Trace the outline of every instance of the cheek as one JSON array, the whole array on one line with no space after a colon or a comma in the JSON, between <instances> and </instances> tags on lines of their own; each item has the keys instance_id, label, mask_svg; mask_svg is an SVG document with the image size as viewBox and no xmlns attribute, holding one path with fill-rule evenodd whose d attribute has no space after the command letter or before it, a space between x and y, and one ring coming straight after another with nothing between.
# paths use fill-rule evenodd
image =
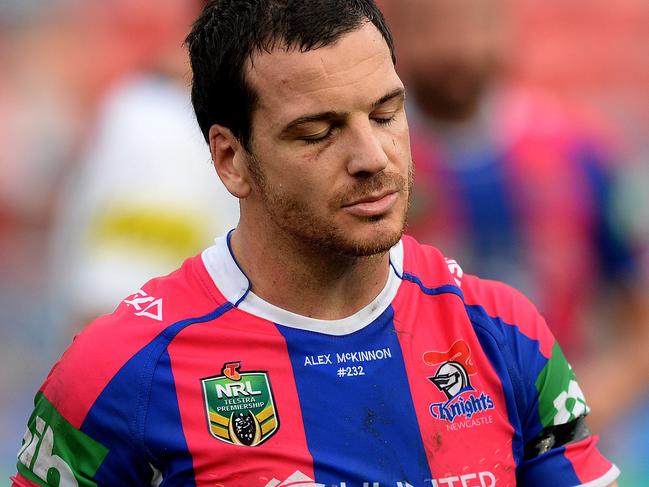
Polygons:
<instances>
[{"instance_id":1,"label":"cheek","mask_svg":"<svg viewBox=\"0 0 649 487\"><path fill-rule=\"evenodd\" d=\"M302 156L296 164L293 164L285 170L286 177L290 179L296 192L308 198L315 199L325 199L335 186L340 174L335 173L336 162L338 159L334 154L334 150L324 150L321 152L315 152Z\"/></svg>"},{"instance_id":2,"label":"cheek","mask_svg":"<svg viewBox=\"0 0 649 487\"><path fill-rule=\"evenodd\" d=\"M407 167L411 158L410 139L407 121L404 121L392 135L390 143L388 147L390 158L399 166Z\"/></svg>"},{"instance_id":3,"label":"cheek","mask_svg":"<svg viewBox=\"0 0 649 487\"><path fill-rule=\"evenodd\" d=\"M330 191L330 184L326 180L315 177L318 174L313 174L293 168L293 170L285 171L274 181L273 186L275 190L281 197L297 202L299 202L305 206L317 208L321 206L327 192Z\"/></svg>"}]
</instances>

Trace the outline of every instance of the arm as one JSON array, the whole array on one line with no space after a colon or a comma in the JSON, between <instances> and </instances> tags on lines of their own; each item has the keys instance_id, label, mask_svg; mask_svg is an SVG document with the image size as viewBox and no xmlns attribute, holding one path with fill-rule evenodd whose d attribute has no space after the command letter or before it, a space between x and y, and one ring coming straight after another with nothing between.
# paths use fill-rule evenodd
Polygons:
<instances>
[{"instance_id":1,"label":"arm","mask_svg":"<svg viewBox=\"0 0 649 487\"><path fill-rule=\"evenodd\" d=\"M34 410L29 420L23 442L18 454L17 474L12 480L15 487L98 485L118 485L121 481L133 485L149 485L153 474L148 462L138 450L136 442L119 427L120 416L112 417L106 414L96 415L91 411L80 425L76 420L76 414L72 414L70 420L66 419L56 407L43 393L39 392L36 396Z\"/></svg>"},{"instance_id":2,"label":"arm","mask_svg":"<svg viewBox=\"0 0 649 487\"><path fill-rule=\"evenodd\" d=\"M580 485L585 484L602 487L614 482L619 474L619 470L600 454L597 448L598 438L591 433L586 423L586 417L590 411L574 374L556 341L552 348L551 354L534 381L535 388L529 392L537 406L531 408L523 421L523 434L526 447L523 463L521 469L525 484L531 486L544 485L550 480L556 485Z\"/></svg>"},{"instance_id":3,"label":"arm","mask_svg":"<svg viewBox=\"0 0 649 487\"><path fill-rule=\"evenodd\" d=\"M465 296L469 302L482 302L483 306L473 309L470 315L480 333L487 332L482 339L487 348L492 347L492 361L502 361L501 370L507 370L509 380L506 384L506 393L510 395L515 427L520 431L520 449L517 453L517 477L521 486L531 487L588 485L592 487L606 487L617 479L620 470L598 452L597 445L598 438L592 435L586 425L585 417L590 411L574 374L561 349L534 306L521 294L503 284L485 281L478 283L474 278L466 277Z\"/></svg>"},{"instance_id":4,"label":"arm","mask_svg":"<svg viewBox=\"0 0 649 487\"><path fill-rule=\"evenodd\" d=\"M138 397L137 363L130 367L132 357L128 349L120 356L121 351L106 345L111 339L105 332L116 334L113 317L106 317L97 321L76 338L72 345L54 367L35 397L33 410L18 454L17 475L13 481L16 486L130 485L147 485L153 474L135 425Z\"/></svg>"}]
</instances>

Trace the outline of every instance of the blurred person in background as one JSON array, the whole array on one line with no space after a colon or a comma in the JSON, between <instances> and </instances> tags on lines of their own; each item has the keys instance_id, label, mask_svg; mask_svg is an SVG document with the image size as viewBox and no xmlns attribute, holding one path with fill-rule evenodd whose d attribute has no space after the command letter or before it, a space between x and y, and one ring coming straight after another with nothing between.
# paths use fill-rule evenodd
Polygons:
<instances>
[{"instance_id":1,"label":"blurred person in background","mask_svg":"<svg viewBox=\"0 0 649 487\"><path fill-rule=\"evenodd\" d=\"M108 3L97 0L49 0L45 2L3 2L0 8L0 58L2 70L0 85L0 205L3 213L20 222L32 222L35 227L46 228L65 168L72 166L92 127L96 110L106 91L128 73L141 69L157 57L161 42L166 45L170 36L181 40L177 24L188 4L179 0L114 0Z\"/></svg>"},{"instance_id":2,"label":"blurred person in background","mask_svg":"<svg viewBox=\"0 0 649 487\"><path fill-rule=\"evenodd\" d=\"M215 237L236 226L238 219L238 203L213 176L209 149L202 138L190 104L187 53L181 46L182 38L204 1L179 0L173 4L180 6L173 24L178 28L158 42L157 52L146 68L125 79L107 94L100 108L93 136L76 171L68 181L61 213L54 226L51 282L57 319L71 328L65 340L99 315L109 313L123 297L134 294L151 275L163 275L177 268L187 255L191 255L208 246ZM148 313L159 312L151 308Z\"/></svg>"},{"instance_id":3,"label":"blurred person in background","mask_svg":"<svg viewBox=\"0 0 649 487\"><path fill-rule=\"evenodd\" d=\"M408 230L422 240L453 252L469 271L510 283L533 297L577 368L587 396L597 414L590 420L598 431L624 405L632 404L649 380L646 349L649 345L646 295L640 291L636 250L619 230L612 207L615 173L619 168L614 145L599 122L559 103L549 95L530 90L507 76L507 56L511 41L507 0L384 0L382 4L394 30L399 59L399 70L409 91L412 147L417 176Z\"/></svg>"},{"instance_id":4,"label":"blurred person in background","mask_svg":"<svg viewBox=\"0 0 649 487\"><path fill-rule=\"evenodd\" d=\"M113 310L106 307L106 286L130 291L139 286L139 269L162 273L177 266L177 252L204 245L236 216L236 210L219 196L219 188L209 165L209 155L191 113L184 76L187 71L182 43L192 19L203 3L189 0L50 0L46 2L3 2L0 7L0 255L0 352L7 365L0 381L0 438L0 473L9 474L15 467L15 444L24 432L25 414L47 367L86 318ZM158 130L146 137L138 113ZM120 214L119 196L134 210L130 215ZM177 175L170 173L168 161L181 152L184 158L173 161ZM139 205L134 202L133 185L140 184ZM154 250L144 256L142 247L146 238ZM195 229L203 211L212 216ZM184 203L188 192L193 192L193 208ZM197 204L219 206L218 214L213 208L195 208ZM205 184L208 179L214 192L206 195ZM154 204L162 204L159 214L151 214ZM189 211L194 211L192 223L183 220ZM170 192L168 181L175 178L174 192ZM106 238L106 245L96 245L98 237ZM180 237L172 235L179 230L186 230ZM157 166L147 172L146 164ZM52 308L50 294L56 299Z\"/></svg>"}]
</instances>

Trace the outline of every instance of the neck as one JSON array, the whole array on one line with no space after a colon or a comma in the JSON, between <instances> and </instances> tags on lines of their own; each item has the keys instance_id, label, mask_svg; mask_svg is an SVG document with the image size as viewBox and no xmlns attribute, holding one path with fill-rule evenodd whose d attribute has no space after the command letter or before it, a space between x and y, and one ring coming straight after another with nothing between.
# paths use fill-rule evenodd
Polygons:
<instances>
[{"instance_id":1,"label":"neck","mask_svg":"<svg viewBox=\"0 0 649 487\"><path fill-rule=\"evenodd\" d=\"M389 272L389 257L387 253L364 257L346 256L316 248L285 234L269 236L249 231L247 226L240 224L231 237L232 250L241 268L251 281L252 291L267 302L291 312L312 318L330 320L345 318L365 307L378 295L386 284Z\"/></svg>"}]
</instances>

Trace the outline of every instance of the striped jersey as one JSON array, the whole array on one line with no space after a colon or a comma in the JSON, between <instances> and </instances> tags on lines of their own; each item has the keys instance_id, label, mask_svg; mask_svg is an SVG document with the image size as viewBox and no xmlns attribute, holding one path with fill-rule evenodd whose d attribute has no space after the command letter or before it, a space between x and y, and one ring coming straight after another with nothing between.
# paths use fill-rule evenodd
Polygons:
<instances>
[{"instance_id":1,"label":"striped jersey","mask_svg":"<svg viewBox=\"0 0 649 487\"><path fill-rule=\"evenodd\" d=\"M596 450L596 440L582 422L589 409L566 359L537 311L521 294L502 284L464 274L456 262L445 258L436 250L405 236L390 252L390 273L385 287L369 305L347 318L332 321L307 318L279 308L257 297L233 256L226 235L201 254L187 260L177 272L151 281L122 302L113 314L98 319L76 338L40 388L19 455L14 485L292 487L472 487L610 485L620 472Z\"/></svg>"}]
</instances>

